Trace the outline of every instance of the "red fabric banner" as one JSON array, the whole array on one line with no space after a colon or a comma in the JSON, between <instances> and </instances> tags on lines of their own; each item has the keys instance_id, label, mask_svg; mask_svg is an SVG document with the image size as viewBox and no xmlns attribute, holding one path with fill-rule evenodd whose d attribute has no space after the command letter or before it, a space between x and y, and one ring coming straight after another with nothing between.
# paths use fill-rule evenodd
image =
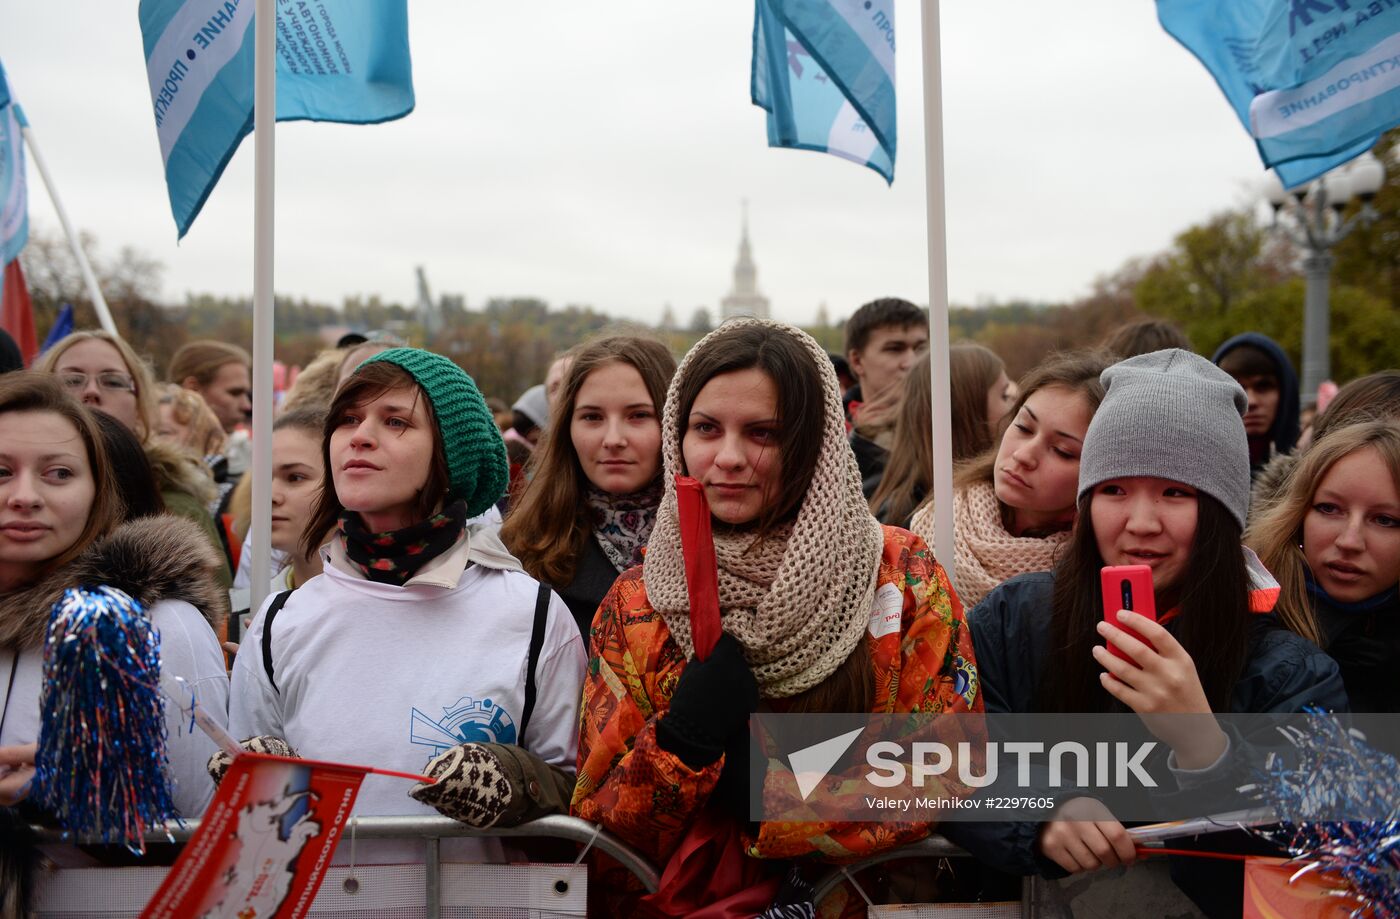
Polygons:
<instances>
[{"instance_id":1,"label":"red fabric banner","mask_svg":"<svg viewBox=\"0 0 1400 919\"><path fill-rule=\"evenodd\" d=\"M37 355L38 345L33 316L32 304L19 260L15 258L4 267L3 290L0 294L0 305L3 309L3 314L0 318L0 325L14 340L19 348L25 364L29 366Z\"/></svg>"},{"instance_id":2,"label":"red fabric banner","mask_svg":"<svg viewBox=\"0 0 1400 919\"><path fill-rule=\"evenodd\" d=\"M718 594L717 571L710 514L701 483L688 476L676 475L678 519L690 606L691 633L697 659L704 661L713 650L721 634L721 616Z\"/></svg>"},{"instance_id":3,"label":"red fabric banner","mask_svg":"<svg viewBox=\"0 0 1400 919\"><path fill-rule=\"evenodd\" d=\"M142 914L142 919L175 919L196 916L212 919L298 919L309 911L340 838L366 770L360 767L246 753L236 758L223 779L195 834Z\"/></svg>"}]
</instances>

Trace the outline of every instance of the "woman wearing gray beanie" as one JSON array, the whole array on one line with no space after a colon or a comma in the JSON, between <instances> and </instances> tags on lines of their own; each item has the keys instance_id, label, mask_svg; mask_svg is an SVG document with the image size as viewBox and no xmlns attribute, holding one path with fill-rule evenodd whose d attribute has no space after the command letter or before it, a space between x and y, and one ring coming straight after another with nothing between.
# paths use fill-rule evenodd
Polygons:
<instances>
[{"instance_id":1,"label":"woman wearing gray beanie","mask_svg":"<svg viewBox=\"0 0 1400 919\"><path fill-rule=\"evenodd\" d=\"M1171 753L1167 763L1180 789L1230 781L1236 756L1249 741L1212 719L1148 719L1157 713L1289 713L1310 705L1341 711L1348 706L1337 665L1313 644L1282 627L1272 613L1279 585L1241 542L1250 488L1249 456L1243 421L1247 397L1235 381L1204 358L1175 348L1127 359L1102 373L1106 395L1086 434L1079 475L1079 516L1064 555L1055 571L1024 575L998 586L969 616L988 712L1136 712ZM997 867L1022 874L1087 871L1133 861L1135 849L1122 826L1101 806L1088 820L948 826L950 836ZM1148 565L1152 570L1158 622L1123 610L1119 620L1151 643L1150 647L1102 620L1100 569L1106 565ZM1109 642L1132 660L1110 654Z\"/></svg>"}]
</instances>

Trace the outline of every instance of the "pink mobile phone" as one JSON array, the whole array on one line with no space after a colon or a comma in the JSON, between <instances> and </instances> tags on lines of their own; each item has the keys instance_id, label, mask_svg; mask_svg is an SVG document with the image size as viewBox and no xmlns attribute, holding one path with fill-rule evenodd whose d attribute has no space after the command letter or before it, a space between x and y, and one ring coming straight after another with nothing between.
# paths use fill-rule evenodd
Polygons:
<instances>
[{"instance_id":1,"label":"pink mobile phone","mask_svg":"<svg viewBox=\"0 0 1400 919\"><path fill-rule=\"evenodd\" d=\"M1123 566L1106 566L1101 569L1102 599L1105 620L1151 647L1151 643L1131 629L1118 624L1118 611L1126 609L1156 621L1155 598L1152 579L1152 569L1145 565L1127 565ZM1125 661L1137 663L1110 641L1107 645L1109 651Z\"/></svg>"}]
</instances>

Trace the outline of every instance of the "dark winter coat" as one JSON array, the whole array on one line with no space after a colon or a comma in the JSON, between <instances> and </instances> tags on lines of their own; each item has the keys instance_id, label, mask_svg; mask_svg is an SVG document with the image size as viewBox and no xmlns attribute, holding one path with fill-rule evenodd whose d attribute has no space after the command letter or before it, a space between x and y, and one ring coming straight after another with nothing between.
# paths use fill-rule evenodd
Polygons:
<instances>
[{"instance_id":1,"label":"dark winter coat","mask_svg":"<svg viewBox=\"0 0 1400 919\"><path fill-rule=\"evenodd\" d=\"M591 533L587 538L577 562L573 578L567 585L550 585L569 608L577 623L586 647L588 646L591 624L599 606L612 587L619 573Z\"/></svg>"},{"instance_id":2,"label":"dark winter coat","mask_svg":"<svg viewBox=\"0 0 1400 919\"><path fill-rule=\"evenodd\" d=\"M853 431L849 436L849 441L860 471L863 491L867 499L872 496L879 485L889 458L889 451L875 442Z\"/></svg>"},{"instance_id":3,"label":"dark winter coat","mask_svg":"<svg viewBox=\"0 0 1400 919\"><path fill-rule=\"evenodd\" d=\"M1334 600L1319 588L1310 584L1310 593L1327 652L1338 663L1353 712L1400 712L1400 679L1396 673L1400 667L1400 591L1394 588L1379 596L1356 604L1343 604Z\"/></svg>"},{"instance_id":4,"label":"dark winter coat","mask_svg":"<svg viewBox=\"0 0 1400 919\"><path fill-rule=\"evenodd\" d=\"M1041 712L1044 701L1038 690L1051 655L1050 622L1055 577L1050 571L1020 575L999 585L968 616L987 714ZM1257 615L1252 626L1246 663L1231 697L1231 713L1289 713L1311 704L1335 711L1347 710L1347 699L1337 664L1310 642L1283 628L1272 615ZM1051 862L1038 856L1033 849L1041 824L1034 822L948 823L942 828L947 836L995 868L1017 874L1043 873L1052 876L1063 875Z\"/></svg>"},{"instance_id":5,"label":"dark winter coat","mask_svg":"<svg viewBox=\"0 0 1400 919\"><path fill-rule=\"evenodd\" d=\"M1268 354L1275 366L1279 385L1280 398L1273 425L1267 435L1271 449L1251 471L1257 472L1271 456L1291 452L1297 442L1300 432L1300 401L1299 384L1295 370L1283 349L1271 339L1259 333L1247 332L1231 338L1222 344L1212 356L1212 362L1218 365L1229 352L1242 345L1250 345Z\"/></svg>"}]
</instances>

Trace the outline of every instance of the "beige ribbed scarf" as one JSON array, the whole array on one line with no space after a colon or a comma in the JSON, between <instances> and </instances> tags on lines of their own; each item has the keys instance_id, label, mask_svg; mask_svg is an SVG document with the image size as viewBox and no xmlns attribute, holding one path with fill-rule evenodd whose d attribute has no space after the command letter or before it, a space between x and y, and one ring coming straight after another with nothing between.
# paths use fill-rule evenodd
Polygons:
<instances>
[{"instance_id":1,"label":"beige ribbed scarf","mask_svg":"<svg viewBox=\"0 0 1400 919\"><path fill-rule=\"evenodd\" d=\"M998 501L991 483L980 482L972 486L954 491L954 535L956 591L965 609L970 610L1003 581L1022 573L1047 570L1054 567L1061 549L1070 537L1069 531L1056 533L1043 538L1013 536L1003 525ZM909 528L931 545L934 531L933 502L929 501L914 514Z\"/></svg>"},{"instance_id":2,"label":"beige ribbed scarf","mask_svg":"<svg viewBox=\"0 0 1400 919\"><path fill-rule=\"evenodd\" d=\"M644 561L644 578L649 602L661 615L687 658L693 655L688 596L679 533L674 477L682 468L679 446L683 420L679 418L678 394L694 356L712 345L713 339L741 326L760 325L793 337L808 351L823 380L824 437L813 477L796 520L755 547L756 536L715 533L722 629L740 641L764 698L787 698L821 683L847 659L867 630L884 538L863 497L859 470L847 441L838 383L827 353L808 335L792 326L764 320L742 319L727 322L695 345L680 364L669 389L662 421L665 491Z\"/></svg>"}]
</instances>

